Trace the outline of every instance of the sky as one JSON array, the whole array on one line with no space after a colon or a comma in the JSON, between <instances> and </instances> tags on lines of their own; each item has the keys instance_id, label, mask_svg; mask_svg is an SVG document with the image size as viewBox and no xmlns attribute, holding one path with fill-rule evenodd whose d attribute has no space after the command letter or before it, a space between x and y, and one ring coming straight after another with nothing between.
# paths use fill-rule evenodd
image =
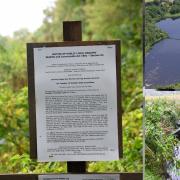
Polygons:
<instances>
[{"instance_id":1,"label":"sky","mask_svg":"<svg viewBox=\"0 0 180 180\"><path fill-rule=\"evenodd\" d=\"M1 0L0 3L0 35L5 36L12 36L14 31L16 31L23 28L26 28L31 32L35 31L42 24L43 18L44 17L43 10L54 5L55 0Z\"/></svg>"}]
</instances>

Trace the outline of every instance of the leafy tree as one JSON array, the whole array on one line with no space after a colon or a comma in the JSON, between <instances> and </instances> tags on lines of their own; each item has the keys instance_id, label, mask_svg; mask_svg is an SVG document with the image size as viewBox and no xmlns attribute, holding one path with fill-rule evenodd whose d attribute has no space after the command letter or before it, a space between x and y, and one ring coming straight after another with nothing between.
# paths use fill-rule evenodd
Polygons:
<instances>
[{"instance_id":1,"label":"leafy tree","mask_svg":"<svg viewBox=\"0 0 180 180\"><path fill-rule=\"evenodd\" d=\"M145 6L145 51L147 52L154 44L162 39L163 39L168 37L167 33L166 33L162 31L156 26L156 22L157 22L165 17L165 16L168 12L169 11L169 7L167 7L167 4L160 5L150 4Z\"/></svg>"},{"instance_id":2,"label":"leafy tree","mask_svg":"<svg viewBox=\"0 0 180 180\"><path fill-rule=\"evenodd\" d=\"M180 4L178 5L173 5L170 11L170 13L174 14L179 13L180 13Z\"/></svg>"}]
</instances>

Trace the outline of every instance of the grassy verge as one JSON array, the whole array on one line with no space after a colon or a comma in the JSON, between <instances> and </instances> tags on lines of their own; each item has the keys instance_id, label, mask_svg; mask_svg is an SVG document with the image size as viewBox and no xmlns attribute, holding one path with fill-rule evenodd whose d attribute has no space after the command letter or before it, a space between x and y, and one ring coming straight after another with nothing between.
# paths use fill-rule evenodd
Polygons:
<instances>
[{"instance_id":1,"label":"grassy verge","mask_svg":"<svg viewBox=\"0 0 180 180\"><path fill-rule=\"evenodd\" d=\"M180 18L180 13L174 14L167 13L164 17L163 19L171 18L174 19Z\"/></svg>"},{"instance_id":2,"label":"grassy verge","mask_svg":"<svg viewBox=\"0 0 180 180\"><path fill-rule=\"evenodd\" d=\"M154 2L154 0L145 0L145 4L146 3Z\"/></svg>"},{"instance_id":3,"label":"grassy verge","mask_svg":"<svg viewBox=\"0 0 180 180\"><path fill-rule=\"evenodd\" d=\"M164 86L157 86L156 89L159 90L171 90L172 91L176 90L180 90L180 83L174 83L176 84L172 84Z\"/></svg>"}]
</instances>

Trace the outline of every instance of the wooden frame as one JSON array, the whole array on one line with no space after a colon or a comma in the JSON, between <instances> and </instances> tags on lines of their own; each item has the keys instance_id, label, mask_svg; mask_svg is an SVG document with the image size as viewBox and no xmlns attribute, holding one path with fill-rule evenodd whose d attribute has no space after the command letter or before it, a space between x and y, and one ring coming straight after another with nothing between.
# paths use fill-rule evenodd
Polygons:
<instances>
[{"instance_id":1,"label":"wooden frame","mask_svg":"<svg viewBox=\"0 0 180 180\"><path fill-rule=\"evenodd\" d=\"M5 174L3 175L4 174L0 175L0 179L5 180L38 180L38 175L36 174L13 174L7 175ZM117 173L115 174L120 174L120 180L143 180L143 174L141 173ZM55 174L58 175L60 174ZM97 174L96 172L95 174ZM45 175L44 173L43 175Z\"/></svg>"},{"instance_id":2,"label":"wooden frame","mask_svg":"<svg viewBox=\"0 0 180 180\"><path fill-rule=\"evenodd\" d=\"M76 46L83 46L104 45L115 45L116 47L116 68L117 88L117 103L118 131L118 135L119 135L118 139L119 143L119 147L121 147L119 150L119 157L122 157L123 152L122 143L122 119L121 115L122 111L121 110L121 71L120 50L120 41L67 41L65 42L42 43L28 43L27 46L27 55L28 75L28 82L29 112L29 117L30 137L30 157L36 159L37 157L37 146L36 125L36 108L35 103L36 105L35 94L35 87L34 66L34 55L33 50L34 48L47 47L57 47Z\"/></svg>"}]
</instances>

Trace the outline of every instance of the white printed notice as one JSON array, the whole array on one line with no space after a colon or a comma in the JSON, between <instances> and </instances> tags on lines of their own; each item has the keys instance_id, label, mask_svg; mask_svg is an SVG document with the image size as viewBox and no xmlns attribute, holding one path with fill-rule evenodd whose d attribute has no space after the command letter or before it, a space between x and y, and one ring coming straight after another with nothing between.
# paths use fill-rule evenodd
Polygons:
<instances>
[{"instance_id":1,"label":"white printed notice","mask_svg":"<svg viewBox=\"0 0 180 180\"><path fill-rule=\"evenodd\" d=\"M105 175L101 174L103 175L98 174L92 175L94 174L85 174L87 175L81 174L83 175L40 175L38 176L38 180L120 180L120 175L118 174L103 174Z\"/></svg>"},{"instance_id":2,"label":"white printed notice","mask_svg":"<svg viewBox=\"0 0 180 180\"><path fill-rule=\"evenodd\" d=\"M116 62L116 49L115 45L87 45L89 46L53 47L34 48L34 62L35 84L36 112L37 142L37 153L38 161L42 162L51 161L102 161L115 160L119 159L118 135L117 100Z\"/></svg>"}]
</instances>

